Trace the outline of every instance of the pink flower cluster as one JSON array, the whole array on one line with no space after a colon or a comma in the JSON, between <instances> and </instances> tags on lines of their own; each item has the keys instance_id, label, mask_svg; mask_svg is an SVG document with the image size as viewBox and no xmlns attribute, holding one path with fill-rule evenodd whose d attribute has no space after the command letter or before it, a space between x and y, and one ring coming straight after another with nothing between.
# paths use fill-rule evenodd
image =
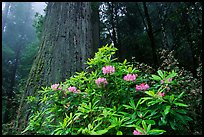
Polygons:
<instances>
[{"instance_id":1,"label":"pink flower cluster","mask_svg":"<svg viewBox=\"0 0 204 137\"><path fill-rule=\"evenodd\" d=\"M134 130L133 134L136 135L141 135L142 133L137 130Z\"/></svg>"},{"instance_id":2,"label":"pink flower cluster","mask_svg":"<svg viewBox=\"0 0 204 137\"><path fill-rule=\"evenodd\" d=\"M167 81L170 82L172 81L172 78L168 78Z\"/></svg>"},{"instance_id":3,"label":"pink flower cluster","mask_svg":"<svg viewBox=\"0 0 204 137\"><path fill-rule=\"evenodd\" d=\"M115 72L115 67L113 66L106 66L102 68L103 74L111 74Z\"/></svg>"},{"instance_id":4,"label":"pink flower cluster","mask_svg":"<svg viewBox=\"0 0 204 137\"><path fill-rule=\"evenodd\" d=\"M77 93L77 91L76 87L71 87L71 85L68 89L70 92Z\"/></svg>"},{"instance_id":5,"label":"pink flower cluster","mask_svg":"<svg viewBox=\"0 0 204 137\"><path fill-rule=\"evenodd\" d=\"M146 90L149 89L149 85L147 84L141 83L140 85L136 85L136 90L138 91L142 90Z\"/></svg>"},{"instance_id":6,"label":"pink flower cluster","mask_svg":"<svg viewBox=\"0 0 204 137\"><path fill-rule=\"evenodd\" d=\"M103 83L105 88L106 84L108 84L107 80L105 79L107 78L97 78L99 79L95 80L95 83L99 86L97 87L102 87L100 86L102 82Z\"/></svg>"},{"instance_id":7,"label":"pink flower cluster","mask_svg":"<svg viewBox=\"0 0 204 137\"><path fill-rule=\"evenodd\" d=\"M160 92L159 91L158 95L163 97L165 94L166 93Z\"/></svg>"},{"instance_id":8,"label":"pink flower cluster","mask_svg":"<svg viewBox=\"0 0 204 137\"><path fill-rule=\"evenodd\" d=\"M51 87L51 89L56 90L60 90L62 88L58 88L59 86L59 84L53 84Z\"/></svg>"},{"instance_id":9,"label":"pink flower cluster","mask_svg":"<svg viewBox=\"0 0 204 137\"><path fill-rule=\"evenodd\" d=\"M136 75L134 74L127 74L126 77L125 75L123 79L126 81L133 81L133 83L136 79Z\"/></svg>"}]
</instances>

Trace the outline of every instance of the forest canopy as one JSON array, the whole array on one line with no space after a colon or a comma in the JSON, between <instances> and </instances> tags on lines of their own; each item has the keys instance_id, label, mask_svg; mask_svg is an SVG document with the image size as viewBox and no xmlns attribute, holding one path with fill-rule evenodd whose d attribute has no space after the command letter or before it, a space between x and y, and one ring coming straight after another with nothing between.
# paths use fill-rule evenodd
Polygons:
<instances>
[{"instance_id":1,"label":"forest canopy","mask_svg":"<svg viewBox=\"0 0 204 137\"><path fill-rule=\"evenodd\" d=\"M202 129L202 6L202 2L2 2L2 134L7 135L37 134L44 135L74 135L78 134L95 135L136 135L140 134L151 135L202 135Z\"/></svg>"}]
</instances>

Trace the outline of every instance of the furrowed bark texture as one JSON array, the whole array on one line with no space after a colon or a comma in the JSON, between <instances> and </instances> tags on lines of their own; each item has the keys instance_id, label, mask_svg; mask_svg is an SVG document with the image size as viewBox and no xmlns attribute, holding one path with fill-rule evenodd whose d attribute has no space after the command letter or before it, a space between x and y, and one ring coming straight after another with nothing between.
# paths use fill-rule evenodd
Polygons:
<instances>
[{"instance_id":1,"label":"furrowed bark texture","mask_svg":"<svg viewBox=\"0 0 204 137\"><path fill-rule=\"evenodd\" d=\"M98 47L99 35L99 24L98 13L94 11L92 7L90 2L49 2L48 4L41 44L38 53L31 70L29 76L26 87L26 91L23 95L19 109L18 116L19 121L17 125L21 124L20 129L24 127L27 123L29 115L29 108L25 100L27 96L35 96L38 89L43 86L49 86L56 83L62 82L69 78L73 74L77 71L78 72L85 69L85 64L84 64L87 60L87 58L93 57L94 53Z\"/></svg>"}]
</instances>

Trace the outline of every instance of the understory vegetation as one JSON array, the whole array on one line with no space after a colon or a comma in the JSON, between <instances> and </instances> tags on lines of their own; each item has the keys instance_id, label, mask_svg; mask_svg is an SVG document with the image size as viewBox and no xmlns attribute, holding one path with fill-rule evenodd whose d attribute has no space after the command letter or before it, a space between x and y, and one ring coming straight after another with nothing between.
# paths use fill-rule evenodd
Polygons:
<instances>
[{"instance_id":1,"label":"understory vegetation","mask_svg":"<svg viewBox=\"0 0 204 137\"><path fill-rule=\"evenodd\" d=\"M193 135L202 135L202 10L202 2L2 2L2 135L76 135L80 134L87 135Z\"/></svg>"},{"instance_id":2,"label":"understory vegetation","mask_svg":"<svg viewBox=\"0 0 204 137\"><path fill-rule=\"evenodd\" d=\"M164 51L160 53L164 60L159 69L155 70L147 65L136 62L131 63L126 60L121 63L117 61L117 58L113 58L117 48L107 45L100 48L93 59L88 59L86 71L78 72L63 83L54 83L48 87L43 87L36 96L29 96L27 100L31 107L31 116L27 127L21 134L60 135L75 135L79 134L92 135L137 135L141 134L148 135L157 135L161 134L168 135L183 135L200 133L199 129L201 125L201 101L201 93L195 90L201 90L201 80L195 79L191 82L192 76L181 68L176 67L178 64L172 55L172 52L168 53Z\"/></svg>"}]
</instances>

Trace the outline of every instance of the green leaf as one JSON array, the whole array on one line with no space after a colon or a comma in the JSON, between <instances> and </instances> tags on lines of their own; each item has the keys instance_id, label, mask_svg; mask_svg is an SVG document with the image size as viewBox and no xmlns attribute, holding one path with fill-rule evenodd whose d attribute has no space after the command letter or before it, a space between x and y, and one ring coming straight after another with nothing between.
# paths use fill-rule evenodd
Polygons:
<instances>
[{"instance_id":1,"label":"green leaf","mask_svg":"<svg viewBox=\"0 0 204 137\"><path fill-rule=\"evenodd\" d=\"M124 127L135 127L134 123L133 125L127 125Z\"/></svg>"},{"instance_id":2,"label":"green leaf","mask_svg":"<svg viewBox=\"0 0 204 137\"><path fill-rule=\"evenodd\" d=\"M122 105L127 109L133 109L131 106L127 105Z\"/></svg>"},{"instance_id":3,"label":"green leaf","mask_svg":"<svg viewBox=\"0 0 204 137\"><path fill-rule=\"evenodd\" d=\"M88 129L93 129L93 126L90 124L88 124Z\"/></svg>"},{"instance_id":4,"label":"green leaf","mask_svg":"<svg viewBox=\"0 0 204 137\"><path fill-rule=\"evenodd\" d=\"M155 125L156 124L154 120L146 120L144 121L148 124Z\"/></svg>"},{"instance_id":5,"label":"green leaf","mask_svg":"<svg viewBox=\"0 0 204 137\"><path fill-rule=\"evenodd\" d=\"M142 120L142 125L145 131L147 130L147 126L145 120Z\"/></svg>"},{"instance_id":6,"label":"green leaf","mask_svg":"<svg viewBox=\"0 0 204 137\"><path fill-rule=\"evenodd\" d=\"M107 128L108 130L114 127L116 127L116 125L114 124L112 124Z\"/></svg>"},{"instance_id":7,"label":"green leaf","mask_svg":"<svg viewBox=\"0 0 204 137\"><path fill-rule=\"evenodd\" d=\"M148 133L149 132L151 128L151 124L149 124L146 131Z\"/></svg>"},{"instance_id":8,"label":"green leaf","mask_svg":"<svg viewBox=\"0 0 204 137\"><path fill-rule=\"evenodd\" d=\"M142 99L143 98L140 98L136 105L135 109L137 109L137 108L140 103Z\"/></svg>"},{"instance_id":9,"label":"green leaf","mask_svg":"<svg viewBox=\"0 0 204 137\"><path fill-rule=\"evenodd\" d=\"M139 119L136 123L136 125L139 125L142 121L142 119Z\"/></svg>"},{"instance_id":10,"label":"green leaf","mask_svg":"<svg viewBox=\"0 0 204 137\"><path fill-rule=\"evenodd\" d=\"M165 111L164 109L164 114L167 115L169 113L171 106L166 106Z\"/></svg>"},{"instance_id":11,"label":"green leaf","mask_svg":"<svg viewBox=\"0 0 204 137\"><path fill-rule=\"evenodd\" d=\"M158 76L153 74L152 77L153 80L160 81L162 79Z\"/></svg>"},{"instance_id":12,"label":"green leaf","mask_svg":"<svg viewBox=\"0 0 204 137\"><path fill-rule=\"evenodd\" d=\"M54 135L62 135L63 130L61 129L57 131Z\"/></svg>"},{"instance_id":13,"label":"green leaf","mask_svg":"<svg viewBox=\"0 0 204 137\"><path fill-rule=\"evenodd\" d=\"M174 103L175 105L184 107L188 107L188 105L181 103Z\"/></svg>"},{"instance_id":14,"label":"green leaf","mask_svg":"<svg viewBox=\"0 0 204 137\"><path fill-rule=\"evenodd\" d=\"M139 104L143 104L146 100L152 99L152 97L145 97L141 98L143 100L139 102L138 100Z\"/></svg>"},{"instance_id":15,"label":"green leaf","mask_svg":"<svg viewBox=\"0 0 204 137\"><path fill-rule=\"evenodd\" d=\"M124 134L120 131L117 131L116 135L122 135Z\"/></svg>"},{"instance_id":16,"label":"green leaf","mask_svg":"<svg viewBox=\"0 0 204 137\"><path fill-rule=\"evenodd\" d=\"M164 118L166 117L161 117L161 119L160 123L161 121L160 125L166 125L167 123L166 119Z\"/></svg>"},{"instance_id":17,"label":"green leaf","mask_svg":"<svg viewBox=\"0 0 204 137\"><path fill-rule=\"evenodd\" d=\"M133 72L132 71L132 67L129 67L128 70L129 73Z\"/></svg>"},{"instance_id":18,"label":"green leaf","mask_svg":"<svg viewBox=\"0 0 204 137\"><path fill-rule=\"evenodd\" d=\"M153 129L149 131L151 135L157 135L162 134L167 131L164 130Z\"/></svg>"},{"instance_id":19,"label":"green leaf","mask_svg":"<svg viewBox=\"0 0 204 137\"><path fill-rule=\"evenodd\" d=\"M31 126L30 128L30 124L28 127L27 126L25 130L21 132L22 134L29 130L30 130Z\"/></svg>"},{"instance_id":20,"label":"green leaf","mask_svg":"<svg viewBox=\"0 0 204 137\"><path fill-rule=\"evenodd\" d=\"M108 132L108 129L103 129L105 130L100 130L96 131L96 134L99 135L106 134L104 133Z\"/></svg>"},{"instance_id":21,"label":"green leaf","mask_svg":"<svg viewBox=\"0 0 204 137\"><path fill-rule=\"evenodd\" d=\"M161 70L158 70L157 72L162 79L164 76L164 75Z\"/></svg>"},{"instance_id":22,"label":"green leaf","mask_svg":"<svg viewBox=\"0 0 204 137\"><path fill-rule=\"evenodd\" d=\"M146 91L145 93L149 95L150 96L154 97L155 95L153 91Z\"/></svg>"},{"instance_id":23,"label":"green leaf","mask_svg":"<svg viewBox=\"0 0 204 137\"><path fill-rule=\"evenodd\" d=\"M123 63L125 65L127 61L126 58Z\"/></svg>"},{"instance_id":24,"label":"green leaf","mask_svg":"<svg viewBox=\"0 0 204 137\"><path fill-rule=\"evenodd\" d=\"M176 75L177 77L177 73L174 72L172 73L166 77L166 79L175 77Z\"/></svg>"},{"instance_id":25,"label":"green leaf","mask_svg":"<svg viewBox=\"0 0 204 137\"><path fill-rule=\"evenodd\" d=\"M170 101L173 102L174 98L174 97L173 93L170 97Z\"/></svg>"},{"instance_id":26,"label":"green leaf","mask_svg":"<svg viewBox=\"0 0 204 137\"><path fill-rule=\"evenodd\" d=\"M129 103L132 107L135 111L135 109L136 107L133 99L131 98Z\"/></svg>"},{"instance_id":27,"label":"green leaf","mask_svg":"<svg viewBox=\"0 0 204 137\"><path fill-rule=\"evenodd\" d=\"M143 133L143 129L137 125L135 125L136 129L137 130L142 133Z\"/></svg>"},{"instance_id":28,"label":"green leaf","mask_svg":"<svg viewBox=\"0 0 204 137\"><path fill-rule=\"evenodd\" d=\"M157 101L152 101L148 102L148 104L146 105L150 106L155 104L159 102L156 100Z\"/></svg>"},{"instance_id":29,"label":"green leaf","mask_svg":"<svg viewBox=\"0 0 204 137\"><path fill-rule=\"evenodd\" d=\"M130 124L131 124L137 120L135 119L131 120L130 120L124 123L122 126L126 126L125 127Z\"/></svg>"},{"instance_id":30,"label":"green leaf","mask_svg":"<svg viewBox=\"0 0 204 137\"><path fill-rule=\"evenodd\" d=\"M177 109L179 110L174 110L177 112L183 114L187 114L187 111L183 109Z\"/></svg>"},{"instance_id":31,"label":"green leaf","mask_svg":"<svg viewBox=\"0 0 204 137\"><path fill-rule=\"evenodd\" d=\"M179 96L175 99L178 99L182 97L184 93L183 91L180 95L179 93Z\"/></svg>"},{"instance_id":32,"label":"green leaf","mask_svg":"<svg viewBox=\"0 0 204 137\"><path fill-rule=\"evenodd\" d=\"M176 126L175 128L176 124L175 121L170 121L170 125L173 130L176 130Z\"/></svg>"}]
</instances>

